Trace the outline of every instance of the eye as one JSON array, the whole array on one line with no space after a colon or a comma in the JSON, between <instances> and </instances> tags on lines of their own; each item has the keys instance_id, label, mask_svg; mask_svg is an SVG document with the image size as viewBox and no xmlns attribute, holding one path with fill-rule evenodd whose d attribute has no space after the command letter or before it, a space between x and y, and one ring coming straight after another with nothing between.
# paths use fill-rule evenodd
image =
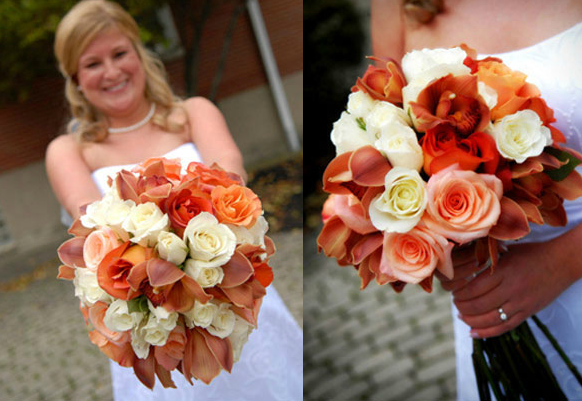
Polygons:
<instances>
[{"instance_id":1,"label":"eye","mask_svg":"<svg viewBox=\"0 0 582 401\"><path fill-rule=\"evenodd\" d=\"M114 58L120 58L124 56L127 53L124 49L123 51L119 51L114 54Z\"/></svg>"},{"instance_id":2,"label":"eye","mask_svg":"<svg viewBox=\"0 0 582 401\"><path fill-rule=\"evenodd\" d=\"M89 68L91 69L97 67L99 64L99 62L93 61L95 62L90 62L90 63L85 65L85 68Z\"/></svg>"}]
</instances>

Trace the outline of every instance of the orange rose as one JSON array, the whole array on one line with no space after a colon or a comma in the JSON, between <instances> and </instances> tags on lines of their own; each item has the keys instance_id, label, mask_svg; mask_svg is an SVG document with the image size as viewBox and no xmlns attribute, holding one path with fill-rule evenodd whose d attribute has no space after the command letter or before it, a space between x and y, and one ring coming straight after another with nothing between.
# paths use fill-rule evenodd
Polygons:
<instances>
[{"instance_id":1,"label":"orange rose","mask_svg":"<svg viewBox=\"0 0 582 401\"><path fill-rule=\"evenodd\" d=\"M382 59L374 57L367 57L373 60L386 63L386 68L380 68L370 65L362 78L358 78L355 86L350 89L354 92L360 90L366 93L374 99L379 100L386 101L394 104L400 106L402 105L402 88L406 83L404 76L399 66L392 59Z\"/></svg>"},{"instance_id":2,"label":"orange rose","mask_svg":"<svg viewBox=\"0 0 582 401\"><path fill-rule=\"evenodd\" d=\"M239 185L232 185L227 188L220 186L215 187L211 193L212 203L215 209L217 218L220 223L232 224L249 228L253 226L256 220L262 214L262 207L261 202L257 195L250 189Z\"/></svg>"},{"instance_id":3,"label":"orange rose","mask_svg":"<svg viewBox=\"0 0 582 401\"><path fill-rule=\"evenodd\" d=\"M454 76L450 74L433 82L420 92L416 102L410 102L415 127L419 132L424 132L442 123L450 124L462 136L467 136L477 131L481 131L490 123L490 110L478 92L477 77L469 75L461 76Z\"/></svg>"},{"instance_id":4,"label":"orange rose","mask_svg":"<svg viewBox=\"0 0 582 401\"><path fill-rule=\"evenodd\" d=\"M141 294L141 290L135 291L131 289L130 285L127 281L128 276L134 267L151 258L152 250L143 247L139 245L130 246L131 242L127 242L109 252L101 262L97 269L97 278L100 287L113 297L125 300L129 300L134 298Z\"/></svg>"},{"instance_id":5,"label":"orange rose","mask_svg":"<svg viewBox=\"0 0 582 401\"><path fill-rule=\"evenodd\" d=\"M213 213L212 204L207 194L196 189L181 189L183 190L171 194L166 200L162 209L166 213L167 213L172 225L176 232L181 238L189 221L201 212L205 211L206 212Z\"/></svg>"},{"instance_id":6,"label":"orange rose","mask_svg":"<svg viewBox=\"0 0 582 401\"><path fill-rule=\"evenodd\" d=\"M452 127L446 124L442 124L427 131L425 135L420 141L423 150L424 158L424 170L429 176L453 164L458 163L463 170L475 170L483 163L484 172L490 174L494 174L496 170L499 160L499 154L496 148L495 140L489 135L482 132L476 132L470 135L466 138L459 138Z\"/></svg>"}]
</instances>

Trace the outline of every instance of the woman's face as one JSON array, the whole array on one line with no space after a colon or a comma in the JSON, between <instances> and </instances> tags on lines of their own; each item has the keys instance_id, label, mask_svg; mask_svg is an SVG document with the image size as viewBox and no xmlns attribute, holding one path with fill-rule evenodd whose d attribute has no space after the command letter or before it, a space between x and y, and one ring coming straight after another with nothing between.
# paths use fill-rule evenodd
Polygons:
<instances>
[{"instance_id":1,"label":"woman's face","mask_svg":"<svg viewBox=\"0 0 582 401\"><path fill-rule=\"evenodd\" d=\"M96 36L94 40L88 45L79 58L77 78L83 94L90 103L108 117L122 117L136 111L145 101L145 73L140 58L128 37L116 29L111 29Z\"/></svg>"}]
</instances>

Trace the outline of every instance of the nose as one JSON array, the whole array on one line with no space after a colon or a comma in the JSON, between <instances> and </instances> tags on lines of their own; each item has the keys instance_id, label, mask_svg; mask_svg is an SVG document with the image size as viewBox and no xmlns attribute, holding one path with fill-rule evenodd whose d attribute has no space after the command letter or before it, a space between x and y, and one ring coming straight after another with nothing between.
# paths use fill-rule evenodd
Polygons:
<instances>
[{"instance_id":1,"label":"nose","mask_svg":"<svg viewBox=\"0 0 582 401\"><path fill-rule=\"evenodd\" d=\"M120 70L113 60L107 58L104 62L104 78L109 79L113 79L117 78L120 72Z\"/></svg>"}]
</instances>

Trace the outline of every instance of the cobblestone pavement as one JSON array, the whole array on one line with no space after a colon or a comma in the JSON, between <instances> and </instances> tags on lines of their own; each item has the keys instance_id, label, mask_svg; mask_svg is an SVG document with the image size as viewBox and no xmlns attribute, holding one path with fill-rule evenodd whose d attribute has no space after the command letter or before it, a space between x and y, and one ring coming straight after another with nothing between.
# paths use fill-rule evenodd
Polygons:
<instances>
[{"instance_id":1,"label":"cobblestone pavement","mask_svg":"<svg viewBox=\"0 0 582 401\"><path fill-rule=\"evenodd\" d=\"M453 330L450 306L450 296L435 283L432 294L427 294L417 286L407 286L402 293L396 294L391 287L370 283L364 291L359 291L360 281L354 268L337 266L336 261L316 253L316 233L305 237L304 312L305 325L304 340L304 400L309 401L371 400L375 401L406 400L428 401L433 400L454 400L456 396L455 383L455 364L453 344Z\"/></svg>"},{"instance_id":2,"label":"cobblestone pavement","mask_svg":"<svg viewBox=\"0 0 582 401\"><path fill-rule=\"evenodd\" d=\"M14 265L12 271L23 271L22 275L8 278L11 268L0 263L0 374L0 401L108 401L112 399L108 359L89 341L71 282L56 279L58 261L52 252L43 252L44 257L37 256L37 265L31 268ZM298 322L302 325L302 256L303 236L300 229L270 235L278 246L278 252L272 259L275 276L274 285Z\"/></svg>"}]
</instances>

